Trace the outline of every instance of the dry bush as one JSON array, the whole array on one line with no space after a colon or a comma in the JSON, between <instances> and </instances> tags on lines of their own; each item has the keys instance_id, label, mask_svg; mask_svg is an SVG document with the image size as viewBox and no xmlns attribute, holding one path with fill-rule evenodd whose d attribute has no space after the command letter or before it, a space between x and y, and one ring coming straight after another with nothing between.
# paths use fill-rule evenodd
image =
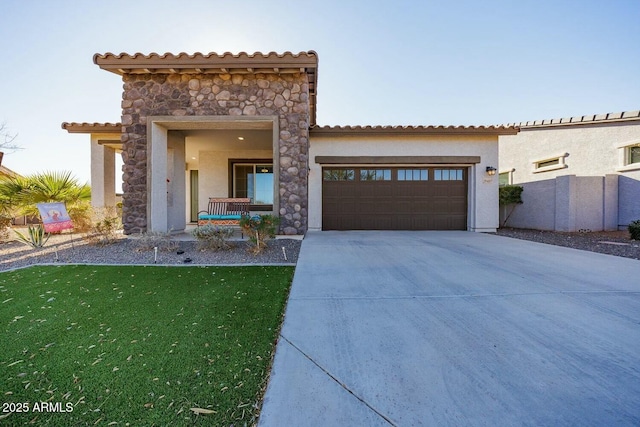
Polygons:
<instances>
[{"instance_id":1,"label":"dry bush","mask_svg":"<svg viewBox=\"0 0 640 427\"><path fill-rule=\"evenodd\" d=\"M171 233L153 232L146 232L144 233L140 233L135 239L135 247L138 252L150 251L157 247L159 251L170 252L177 250L179 247L179 242L172 240Z\"/></svg>"}]
</instances>

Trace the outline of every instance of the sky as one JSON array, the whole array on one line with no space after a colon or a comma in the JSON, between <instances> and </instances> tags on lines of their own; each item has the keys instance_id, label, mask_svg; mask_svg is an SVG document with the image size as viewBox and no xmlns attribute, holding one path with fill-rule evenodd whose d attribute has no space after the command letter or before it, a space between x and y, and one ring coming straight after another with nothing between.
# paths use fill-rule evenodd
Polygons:
<instances>
[{"instance_id":1,"label":"sky","mask_svg":"<svg viewBox=\"0 0 640 427\"><path fill-rule=\"evenodd\" d=\"M63 122L117 122L121 121L122 78L93 64L94 53L193 53L317 51L319 59L317 95L317 124L328 125L490 125L640 109L640 47L640 0L403 0L389 1L367 0L170 0L0 0L0 121L22 149L5 154L3 165L23 175L47 171L70 171L81 183L90 181L89 135L70 134L60 128Z\"/></svg>"}]
</instances>

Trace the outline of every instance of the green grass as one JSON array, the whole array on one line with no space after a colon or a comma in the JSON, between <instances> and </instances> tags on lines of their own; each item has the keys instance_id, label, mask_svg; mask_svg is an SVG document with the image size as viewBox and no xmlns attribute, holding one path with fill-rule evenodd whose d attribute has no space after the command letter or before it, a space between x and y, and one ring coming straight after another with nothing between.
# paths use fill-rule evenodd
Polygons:
<instances>
[{"instance_id":1,"label":"green grass","mask_svg":"<svg viewBox=\"0 0 640 427\"><path fill-rule=\"evenodd\" d=\"M193 267L61 266L57 267L37 267L0 274L0 403L6 411L10 404L29 403L29 413L14 413L0 420L0 425L22 425L34 421L38 425L159 425L249 425L254 422L263 392L293 273L293 267ZM45 402L58 403L64 409L69 401L73 406L71 412L34 412L34 403ZM192 407L214 412L197 414Z\"/></svg>"}]
</instances>

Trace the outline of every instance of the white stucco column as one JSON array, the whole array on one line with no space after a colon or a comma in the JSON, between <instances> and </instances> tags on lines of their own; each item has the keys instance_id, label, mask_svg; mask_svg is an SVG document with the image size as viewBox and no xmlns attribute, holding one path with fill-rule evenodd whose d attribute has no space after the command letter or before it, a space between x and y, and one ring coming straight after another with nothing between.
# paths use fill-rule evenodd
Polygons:
<instances>
[{"instance_id":1,"label":"white stucco column","mask_svg":"<svg viewBox=\"0 0 640 427\"><path fill-rule=\"evenodd\" d=\"M91 205L95 208L115 207L116 200L115 197L115 160L116 150L99 142L104 137L98 133L91 136Z\"/></svg>"},{"instance_id":2,"label":"white stucco column","mask_svg":"<svg viewBox=\"0 0 640 427\"><path fill-rule=\"evenodd\" d=\"M168 142L168 130L162 126L149 120L147 127L147 222L147 231L165 233L168 231L168 211L167 200L168 188L167 184Z\"/></svg>"}]
</instances>

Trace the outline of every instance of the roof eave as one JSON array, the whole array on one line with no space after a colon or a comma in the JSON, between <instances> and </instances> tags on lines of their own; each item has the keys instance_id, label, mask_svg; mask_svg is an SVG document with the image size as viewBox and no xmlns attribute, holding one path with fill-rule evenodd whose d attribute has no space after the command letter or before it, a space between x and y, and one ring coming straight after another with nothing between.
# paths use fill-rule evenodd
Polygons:
<instances>
[{"instance_id":1,"label":"roof eave","mask_svg":"<svg viewBox=\"0 0 640 427\"><path fill-rule=\"evenodd\" d=\"M90 123L82 122L84 123L72 122L63 122L61 127L69 133L93 134L100 133L121 133L122 129L121 123Z\"/></svg>"},{"instance_id":2,"label":"roof eave","mask_svg":"<svg viewBox=\"0 0 640 427\"><path fill-rule=\"evenodd\" d=\"M562 127L580 125L592 125L607 124L625 122L633 122L640 121L640 110L633 111L626 111L622 112L580 116L555 119L548 119L509 124L506 126L517 126L523 129L543 128L554 127Z\"/></svg>"},{"instance_id":3,"label":"roof eave","mask_svg":"<svg viewBox=\"0 0 640 427\"><path fill-rule=\"evenodd\" d=\"M468 136L477 135L490 136L513 135L518 134L519 128L512 126L324 126L310 128L310 135L315 136L347 136L364 135L368 136L377 135L381 136L390 135L463 135Z\"/></svg>"}]
</instances>

